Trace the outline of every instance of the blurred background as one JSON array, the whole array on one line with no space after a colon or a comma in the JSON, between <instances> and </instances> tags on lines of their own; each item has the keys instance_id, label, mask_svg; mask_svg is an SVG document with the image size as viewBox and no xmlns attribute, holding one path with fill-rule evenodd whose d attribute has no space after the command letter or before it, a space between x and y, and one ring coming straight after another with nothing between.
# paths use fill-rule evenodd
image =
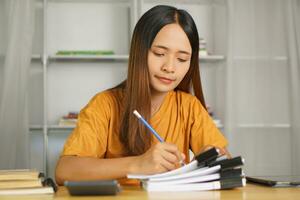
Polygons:
<instances>
[{"instance_id":1,"label":"blurred background","mask_svg":"<svg viewBox=\"0 0 300 200\"><path fill-rule=\"evenodd\" d=\"M208 109L216 124L228 139L230 152L234 155L241 155L247 160L244 168L247 175L300 175L300 0L0 0L0 169L34 168L53 177L56 163L66 138L72 131L76 123L78 113L96 93L114 86L126 78L128 57L131 34L138 19L145 11L158 4L172 5L178 8L187 10L195 20L200 38L200 72Z\"/></svg>"}]
</instances>

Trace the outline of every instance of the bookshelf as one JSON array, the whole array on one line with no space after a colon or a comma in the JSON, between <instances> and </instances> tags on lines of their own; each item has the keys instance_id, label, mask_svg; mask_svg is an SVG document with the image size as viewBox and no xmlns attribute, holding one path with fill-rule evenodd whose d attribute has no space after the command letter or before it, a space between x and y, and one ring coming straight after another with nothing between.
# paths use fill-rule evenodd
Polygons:
<instances>
[{"instance_id":1,"label":"bookshelf","mask_svg":"<svg viewBox=\"0 0 300 200\"><path fill-rule=\"evenodd\" d=\"M204 56L199 56L202 76L206 75L203 81L205 95L207 93L207 100L214 109L216 115L223 121L224 112L223 105L217 101L218 90L222 90L224 84L215 80L226 64L225 48L219 47L218 40L222 46L223 42L215 32L216 26L212 17L216 11L216 7L221 6L222 10L224 6L217 1L198 0L186 1L124 0L65 0L61 1L55 0L37 0L37 19L35 41L32 58L32 89L30 103L30 127L35 143L42 139L43 143L43 155L36 156L43 159L42 163L38 161L42 171L53 177L54 166L65 139L75 126L58 126L58 119L70 111L79 111L96 93L113 86L120 82L126 77L130 38L135 24L140 16L148 9L156 4L168 4L188 10L195 20L201 36L207 40L207 49L210 55ZM58 50L92 50L97 49L114 51L114 55L55 55ZM223 124L217 126L222 129ZM35 154L38 147L34 147ZM217 27L222 29L226 27Z\"/></svg>"}]
</instances>

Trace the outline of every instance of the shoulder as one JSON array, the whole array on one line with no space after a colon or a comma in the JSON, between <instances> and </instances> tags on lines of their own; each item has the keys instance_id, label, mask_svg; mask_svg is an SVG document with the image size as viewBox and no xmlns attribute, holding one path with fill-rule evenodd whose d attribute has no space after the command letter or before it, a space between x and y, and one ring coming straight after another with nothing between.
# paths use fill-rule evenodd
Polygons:
<instances>
[{"instance_id":1,"label":"shoulder","mask_svg":"<svg viewBox=\"0 0 300 200\"><path fill-rule=\"evenodd\" d=\"M174 91L172 96L174 96L174 98L184 106L193 106L195 104L200 104L201 106L201 103L196 96L192 95L193 94L188 93L178 90L176 91Z\"/></svg>"},{"instance_id":2,"label":"shoulder","mask_svg":"<svg viewBox=\"0 0 300 200\"><path fill-rule=\"evenodd\" d=\"M174 91L172 96L175 98L177 103L181 109L185 114L189 116L192 115L198 115L205 111L205 109L202 105L199 99L195 96L189 93L184 92L179 90L175 91Z\"/></svg>"},{"instance_id":3,"label":"shoulder","mask_svg":"<svg viewBox=\"0 0 300 200\"><path fill-rule=\"evenodd\" d=\"M122 89L109 89L98 93L90 100L89 104L93 104L112 103L115 101L121 101L123 97L123 93Z\"/></svg>"},{"instance_id":4,"label":"shoulder","mask_svg":"<svg viewBox=\"0 0 300 200\"><path fill-rule=\"evenodd\" d=\"M123 90L121 89L110 89L98 93L91 98L91 99L85 107L84 110L89 110L93 112L96 112L102 110L102 112L104 111L108 111L112 109L116 109L118 107L122 104L123 94Z\"/></svg>"}]
</instances>

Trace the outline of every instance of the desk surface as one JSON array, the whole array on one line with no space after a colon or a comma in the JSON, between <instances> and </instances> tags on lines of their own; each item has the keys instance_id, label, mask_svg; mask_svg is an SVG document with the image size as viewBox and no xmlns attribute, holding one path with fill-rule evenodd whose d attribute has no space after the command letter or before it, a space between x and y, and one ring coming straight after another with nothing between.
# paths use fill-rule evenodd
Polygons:
<instances>
[{"instance_id":1,"label":"desk surface","mask_svg":"<svg viewBox=\"0 0 300 200\"><path fill-rule=\"evenodd\" d=\"M259 186L248 183L246 187L229 190L208 191L196 192L175 192L171 193L164 192L148 193L140 188L141 187L129 186L123 187L123 191L116 196L84 196L80 197L76 196L70 196L67 191L65 187L60 187L57 193L53 195L46 195L24 196L20 196L16 198L16 196L0 196L0 200L13 199L33 199L48 200L52 199L67 200L78 200L82 199L86 200L91 199L96 199L111 200L109 199L122 200L132 199L141 200L145 199L166 200L174 200L179 199L190 200L194 199L225 200L237 200L241 199L250 200L254 199L271 200L300 200L300 188L272 188L263 186Z\"/></svg>"}]
</instances>

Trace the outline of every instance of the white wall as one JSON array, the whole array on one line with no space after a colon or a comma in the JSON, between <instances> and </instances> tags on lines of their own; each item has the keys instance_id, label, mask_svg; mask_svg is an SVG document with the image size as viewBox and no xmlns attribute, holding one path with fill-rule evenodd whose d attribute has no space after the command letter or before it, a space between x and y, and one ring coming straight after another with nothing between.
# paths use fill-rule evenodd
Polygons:
<instances>
[{"instance_id":1,"label":"white wall","mask_svg":"<svg viewBox=\"0 0 300 200\"><path fill-rule=\"evenodd\" d=\"M227 99L226 112L229 116L225 118L227 126L227 135L230 141L230 150L235 154L242 154L246 159L246 163L245 168L248 175L291 174L291 132L289 81L288 76L289 64L287 47L283 5L283 1L275 1L271 0L259 1L252 1L232 1L229 25L231 39L229 50L230 57L228 61Z\"/></svg>"}]
</instances>

